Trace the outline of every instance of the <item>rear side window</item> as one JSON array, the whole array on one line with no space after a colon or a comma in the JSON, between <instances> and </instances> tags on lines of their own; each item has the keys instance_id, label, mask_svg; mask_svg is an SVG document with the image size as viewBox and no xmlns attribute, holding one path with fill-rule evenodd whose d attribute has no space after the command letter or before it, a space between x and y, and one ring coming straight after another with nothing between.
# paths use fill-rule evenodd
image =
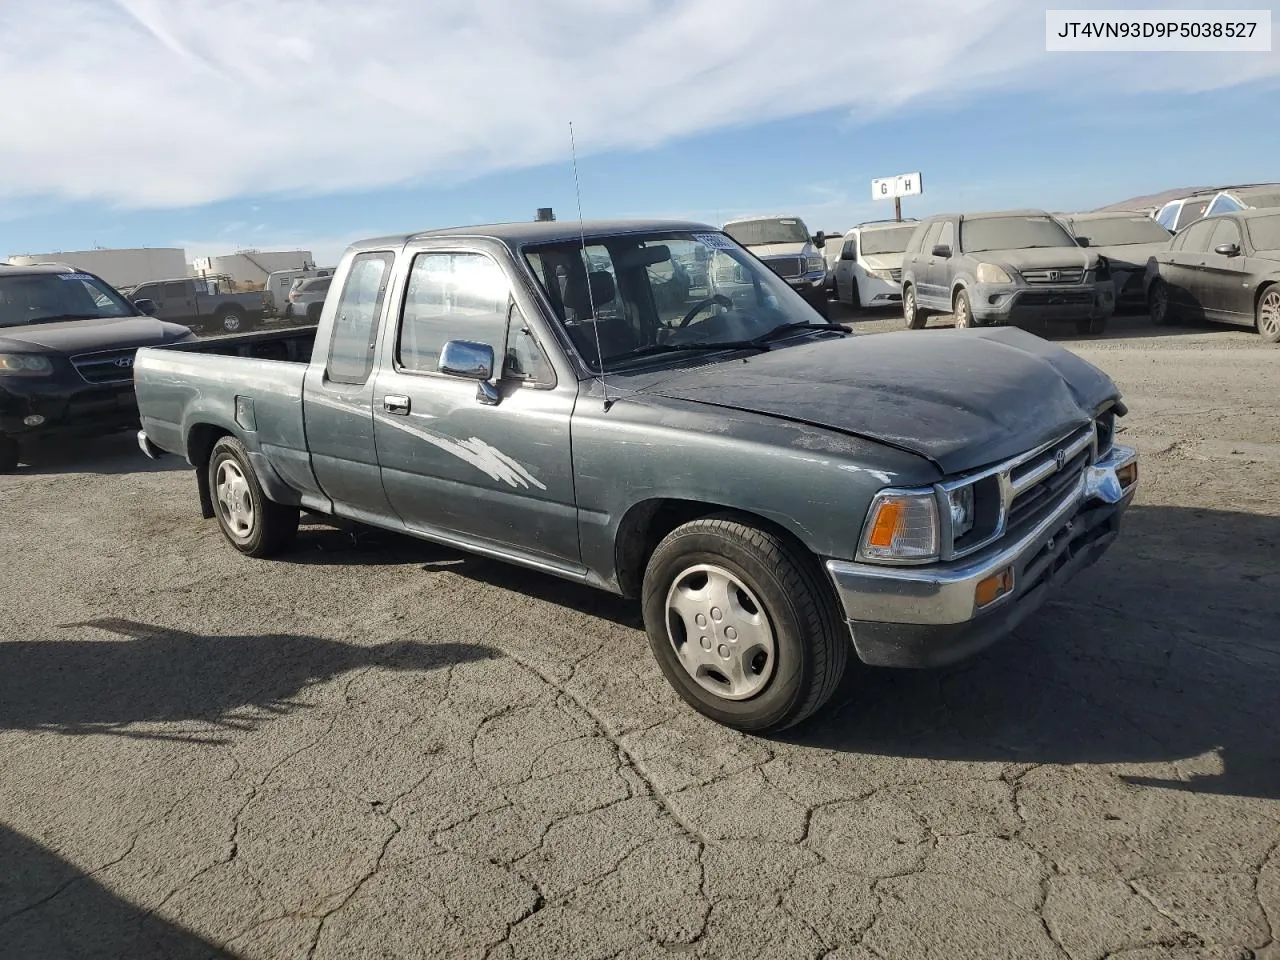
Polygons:
<instances>
[{"instance_id":1,"label":"rear side window","mask_svg":"<svg viewBox=\"0 0 1280 960\"><path fill-rule=\"evenodd\" d=\"M477 253L422 253L415 257L406 290L396 358L403 369L415 372L437 372L441 348L448 340L459 339L487 343L494 348L495 358L504 357L510 286L502 269L490 256Z\"/></svg>"},{"instance_id":2,"label":"rear side window","mask_svg":"<svg viewBox=\"0 0 1280 960\"><path fill-rule=\"evenodd\" d=\"M190 287L185 281L177 281L175 282L167 282L160 285L159 296L163 299L181 299L187 297Z\"/></svg>"},{"instance_id":3,"label":"rear side window","mask_svg":"<svg viewBox=\"0 0 1280 960\"><path fill-rule=\"evenodd\" d=\"M340 383L359 384L366 382L372 367L378 320L381 312L391 270L392 256L390 252L358 254L353 261L334 318L326 375L329 380Z\"/></svg>"}]
</instances>

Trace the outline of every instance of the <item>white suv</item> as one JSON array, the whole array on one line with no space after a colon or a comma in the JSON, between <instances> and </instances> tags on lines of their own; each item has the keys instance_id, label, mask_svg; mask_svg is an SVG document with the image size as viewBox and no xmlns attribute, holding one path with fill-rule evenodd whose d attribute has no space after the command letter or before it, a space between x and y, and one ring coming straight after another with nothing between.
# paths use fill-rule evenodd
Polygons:
<instances>
[{"instance_id":1,"label":"white suv","mask_svg":"<svg viewBox=\"0 0 1280 960\"><path fill-rule=\"evenodd\" d=\"M836 298L840 303L857 308L885 307L902 304L901 283L904 252L918 221L891 221L866 222L845 233L837 259L834 263L832 285Z\"/></svg>"}]
</instances>

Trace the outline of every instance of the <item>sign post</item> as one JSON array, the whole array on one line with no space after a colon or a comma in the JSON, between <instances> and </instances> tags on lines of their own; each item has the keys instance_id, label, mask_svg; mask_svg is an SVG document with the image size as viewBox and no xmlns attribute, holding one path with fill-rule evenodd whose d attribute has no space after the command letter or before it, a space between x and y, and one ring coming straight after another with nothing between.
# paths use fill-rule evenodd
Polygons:
<instances>
[{"instance_id":1,"label":"sign post","mask_svg":"<svg viewBox=\"0 0 1280 960\"><path fill-rule=\"evenodd\" d=\"M873 200L894 199L895 218L899 223L902 219L901 210L901 197L906 196L919 196L922 192L922 180L919 172L915 172L883 178L872 179L872 192Z\"/></svg>"}]
</instances>

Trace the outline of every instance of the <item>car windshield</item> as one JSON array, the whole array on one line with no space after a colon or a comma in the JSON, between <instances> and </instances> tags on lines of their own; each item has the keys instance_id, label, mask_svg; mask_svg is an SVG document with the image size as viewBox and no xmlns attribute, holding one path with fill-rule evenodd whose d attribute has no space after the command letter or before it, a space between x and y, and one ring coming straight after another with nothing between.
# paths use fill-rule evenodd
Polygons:
<instances>
[{"instance_id":1,"label":"car windshield","mask_svg":"<svg viewBox=\"0 0 1280 960\"><path fill-rule=\"evenodd\" d=\"M594 371L616 370L658 355L738 346L788 325L826 325L813 309L784 281L722 233L629 234L526 247L523 253L584 362Z\"/></svg>"},{"instance_id":2,"label":"car windshield","mask_svg":"<svg viewBox=\"0 0 1280 960\"><path fill-rule=\"evenodd\" d=\"M1091 246L1108 246L1167 242L1171 236L1169 232L1154 220L1145 216L1127 216L1121 217L1072 221L1072 228L1075 236L1087 238Z\"/></svg>"},{"instance_id":3,"label":"car windshield","mask_svg":"<svg viewBox=\"0 0 1280 960\"><path fill-rule=\"evenodd\" d=\"M724 226L724 232L745 246L754 246L790 243L806 243L809 238L807 227L801 220L794 218L771 218L731 223Z\"/></svg>"},{"instance_id":4,"label":"car windshield","mask_svg":"<svg viewBox=\"0 0 1280 960\"><path fill-rule=\"evenodd\" d=\"M112 318L137 315L137 311L107 284L91 274L78 273L43 273L0 276L0 328L65 319Z\"/></svg>"},{"instance_id":5,"label":"car windshield","mask_svg":"<svg viewBox=\"0 0 1280 960\"><path fill-rule=\"evenodd\" d=\"M960 249L965 253L1012 249L1071 247L1078 246L1059 223L1046 216L1002 216L962 220L960 231Z\"/></svg>"},{"instance_id":6,"label":"car windshield","mask_svg":"<svg viewBox=\"0 0 1280 960\"><path fill-rule=\"evenodd\" d=\"M1280 251L1280 214L1250 218L1246 222L1250 241L1255 249L1261 251Z\"/></svg>"},{"instance_id":7,"label":"car windshield","mask_svg":"<svg viewBox=\"0 0 1280 960\"><path fill-rule=\"evenodd\" d=\"M870 229L861 230L860 248L863 255L893 254L905 252L909 240L916 227L914 223L908 226Z\"/></svg>"}]
</instances>

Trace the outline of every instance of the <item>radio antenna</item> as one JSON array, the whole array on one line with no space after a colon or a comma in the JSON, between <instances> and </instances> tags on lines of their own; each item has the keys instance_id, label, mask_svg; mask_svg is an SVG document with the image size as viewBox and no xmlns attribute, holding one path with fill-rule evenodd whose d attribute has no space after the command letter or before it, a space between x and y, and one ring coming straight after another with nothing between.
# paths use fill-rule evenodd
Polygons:
<instances>
[{"instance_id":1,"label":"radio antenna","mask_svg":"<svg viewBox=\"0 0 1280 960\"><path fill-rule=\"evenodd\" d=\"M607 413L613 402L609 395L608 386L606 378L593 290L590 280L590 262L586 253L585 231L578 168L576 157L576 145L572 120L569 121L569 131L571 146L571 155L580 232L580 239L583 265L597 356L599 374L598 378L602 386L604 396L603 407Z\"/></svg>"}]
</instances>

